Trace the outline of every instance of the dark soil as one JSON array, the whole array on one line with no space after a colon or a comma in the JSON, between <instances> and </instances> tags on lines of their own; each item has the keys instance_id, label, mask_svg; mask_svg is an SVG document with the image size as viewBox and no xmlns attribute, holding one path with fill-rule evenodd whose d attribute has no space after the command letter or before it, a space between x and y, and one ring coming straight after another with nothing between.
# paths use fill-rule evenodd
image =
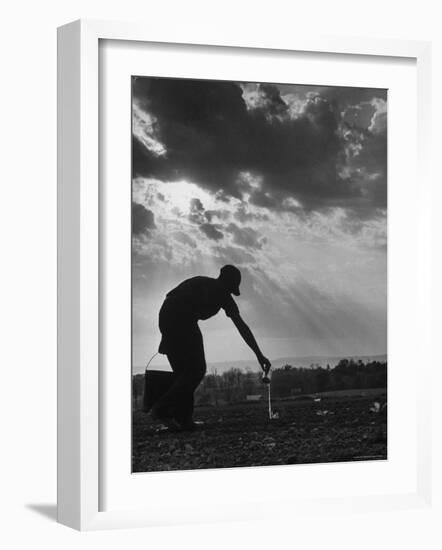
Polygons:
<instances>
[{"instance_id":1,"label":"dark soil","mask_svg":"<svg viewBox=\"0 0 442 550\"><path fill-rule=\"evenodd\" d=\"M137 410L133 414L133 472L140 472L250 466L369 460L385 460L387 456L387 429L386 406L378 412L370 410L375 400L384 405L386 399L385 395L377 397L356 397L322 398L320 402L309 400L275 402L274 406L280 413L280 419L269 420L265 402L214 407L197 407L194 417L205 422L203 429L193 432L169 433L155 433L155 426L149 415Z\"/></svg>"}]
</instances>

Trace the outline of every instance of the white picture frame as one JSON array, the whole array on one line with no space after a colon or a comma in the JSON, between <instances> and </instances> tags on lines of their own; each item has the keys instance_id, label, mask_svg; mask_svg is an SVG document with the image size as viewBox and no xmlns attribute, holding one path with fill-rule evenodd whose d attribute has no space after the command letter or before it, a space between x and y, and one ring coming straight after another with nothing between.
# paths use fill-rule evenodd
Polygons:
<instances>
[{"instance_id":1,"label":"white picture frame","mask_svg":"<svg viewBox=\"0 0 442 550\"><path fill-rule=\"evenodd\" d=\"M430 44L426 42L375 40L351 37L329 37L281 36L270 41L260 35L234 36L223 28L217 36L206 36L204 29L190 37L185 29L169 35L152 27L130 23L92 21L76 21L58 29L58 419L58 522L80 530L148 526L171 523L223 519L262 518L270 515L261 502L240 513L233 505L231 514L207 510L207 503L193 503L192 509L202 511L194 516L165 513L164 509L132 508L103 511L100 502L101 465L100 402L100 260L99 111L99 40L174 44L178 48L182 45L191 45L262 49L277 51L298 51L339 55L411 58L417 65L417 145L419 196L418 272L420 293L419 308L422 320L420 337L427 346L428 360L422 360L420 376L416 387L417 409L417 489L409 494L397 493L330 499L315 498L298 502L284 500L284 513L288 514L326 510L373 510L425 506L431 501L430 391L431 284L430 211L432 191L428 166L430 107Z\"/></svg>"}]
</instances>

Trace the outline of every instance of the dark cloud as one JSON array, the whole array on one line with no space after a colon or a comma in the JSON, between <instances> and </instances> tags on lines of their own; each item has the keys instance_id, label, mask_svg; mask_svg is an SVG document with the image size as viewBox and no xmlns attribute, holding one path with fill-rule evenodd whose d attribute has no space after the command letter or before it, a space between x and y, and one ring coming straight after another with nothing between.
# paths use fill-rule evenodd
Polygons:
<instances>
[{"instance_id":1,"label":"dark cloud","mask_svg":"<svg viewBox=\"0 0 442 550\"><path fill-rule=\"evenodd\" d=\"M225 219L224 210L206 210L202 202L199 198L192 198L190 202L190 211L188 217L189 221L199 226L200 230L209 238L213 240L221 240L224 236L220 230L221 226L216 224L211 223L213 218L217 217L219 219Z\"/></svg>"},{"instance_id":2,"label":"dark cloud","mask_svg":"<svg viewBox=\"0 0 442 550\"><path fill-rule=\"evenodd\" d=\"M369 102L374 98L380 99L387 102L387 89L377 88L344 87L337 87L332 87L316 88L318 94L319 93L340 110L344 110L347 106L353 106L365 102Z\"/></svg>"},{"instance_id":3,"label":"dark cloud","mask_svg":"<svg viewBox=\"0 0 442 550\"><path fill-rule=\"evenodd\" d=\"M133 154L134 175L155 177L164 180L188 179L217 194L218 199L228 201L229 197L244 198L244 185L239 178L240 174L246 172L259 178L262 186L248 190L249 202L271 209L284 209L289 196L299 202L306 211L338 206L363 211L368 217L374 210L385 206L386 142L386 131L374 134L365 128L371 110L367 108L363 110L363 123L356 123L354 105L386 97L385 90L353 88L311 88L310 96L303 92L307 102L299 116L292 118L287 115L287 105L280 93L282 88L286 94L300 87L260 85L259 91L261 99L256 109L248 109L243 97L243 90L238 83L137 77L133 82L134 99L140 107L154 116L157 122L156 131L167 152L163 156L154 155L134 137ZM361 148L353 170L342 171L349 161L346 153L352 133L345 140L342 133L343 122L365 133L359 137ZM372 173L384 174L367 193L367 181ZM343 115L350 107L354 108L343 121ZM361 172L367 175L366 181L361 180Z\"/></svg>"},{"instance_id":4,"label":"dark cloud","mask_svg":"<svg viewBox=\"0 0 442 550\"><path fill-rule=\"evenodd\" d=\"M257 231L250 227L240 227L234 223L230 223L225 230L232 234L234 243L240 246L253 249L261 249L266 240L260 236L260 235Z\"/></svg>"},{"instance_id":5,"label":"dark cloud","mask_svg":"<svg viewBox=\"0 0 442 550\"><path fill-rule=\"evenodd\" d=\"M231 214L228 210L222 209L214 209L212 210L206 210L205 213L206 218L210 221L214 218L216 218L220 220L227 220L231 215Z\"/></svg>"},{"instance_id":6,"label":"dark cloud","mask_svg":"<svg viewBox=\"0 0 442 550\"><path fill-rule=\"evenodd\" d=\"M320 86L306 85L278 84L278 88L282 96L294 93L299 97L304 98L308 95L320 95L332 102L338 104L341 109L349 105L354 105L358 103L372 100L374 97L386 101L387 99L387 89L381 88L367 88L351 86Z\"/></svg>"},{"instance_id":7,"label":"dark cloud","mask_svg":"<svg viewBox=\"0 0 442 550\"><path fill-rule=\"evenodd\" d=\"M221 239L223 239L224 236L222 232L215 225L208 223L204 223L199 226L200 229L209 239L217 241Z\"/></svg>"},{"instance_id":8,"label":"dark cloud","mask_svg":"<svg viewBox=\"0 0 442 550\"><path fill-rule=\"evenodd\" d=\"M191 201L191 210L198 212L202 212L204 211L204 207L202 201L198 198L192 198Z\"/></svg>"},{"instance_id":9,"label":"dark cloud","mask_svg":"<svg viewBox=\"0 0 442 550\"><path fill-rule=\"evenodd\" d=\"M184 244L188 245L192 248L197 248L197 243L186 233L182 231L178 231L173 233L173 236L179 241Z\"/></svg>"},{"instance_id":10,"label":"dark cloud","mask_svg":"<svg viewBox=\"0 0 442 550\"><path fill-rule=\"evenodd\" d=\"M360 148L359 153L349 159L347 165L350 171L348 179L350 183L365 191L364 192L359 202L355 205L355 209L360 211L361 216L367 213L377 215L379 209L385 209L387 206L387 131L382 131L373 133L368 130L362 130L352 127L351 134L350 144L358 144Z\"/></svg>"},{"instance_id":11,"label":"dark cloud","mask_svg":"<svg viewBox=\"0 0 442 550\"><path fill-rule=\"evenodd\" d=\"M147 209L141 204L133 202L132 205L132 231L134 235L140 235L144 233L147 233L151 230L156 228L154 219L154 215L152 211Z\"/></svg>"},{"instance_id":12,"label":"dark cloud","mask_svg":"<svg viewBox=\"0 0 442 550\"><path fill-rule=\"evenodd\" d=\"M251 221L267 221L269 217L265 214L261 214L251 213L247 208L247 204L243 202L236 210L234 214L234 218L243 223Z\"/></svg>"},{"instance_id":13,"label":"dark cloud","mask_svg":"<svg viewBox=\"0 0 442 550\"><path fill-rule=\"evenodd\" d=\"M370 103L365 103L361 105L352 106L348 107L343 113L342 120L349 125L352 126L363 129L367 129L370 127L373 116L375 114L376 110L375 106Z\"/></svg>"},{"instance_id":14,"label":"dark cloud","mask_svg":"<svg viewBox=\"0 0 442 550\"><path fill-rule=\"evenodd\" d=\"M200 224L206 222L207 219L205 215L205 210L203 205L200 199L196 198L192 198L190 202L190 207L189 220L194 223Z\"/></svg>"},{"instance_id":15,"label":"dark cloud","mask_svg":"<svg viewBox=\"0 0 442 550\"><path fill-rule=\"evenodd\" d=\"M259 84L259 91L263 98L263 102L257 107L264 111L267 115L271 117L284 115L288 110L288 106L281 97L280 92L276 86L269 84Z\"/></svg>"}]
</instances>

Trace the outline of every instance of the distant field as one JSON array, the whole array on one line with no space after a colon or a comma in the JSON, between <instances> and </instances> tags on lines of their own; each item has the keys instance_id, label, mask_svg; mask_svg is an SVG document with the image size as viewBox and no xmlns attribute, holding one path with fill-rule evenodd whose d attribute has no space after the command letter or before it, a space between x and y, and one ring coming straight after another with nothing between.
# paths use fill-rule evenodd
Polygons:
<instances>
[{"instance_id":1,"label":"distant field","mask_svg":"<svg viewBox=\"0 0 442 550\"><path fill-rule=\"evenodd\" d=\"M323 397L339 397L370 396L377 396L386 395L388 389L384 388L372 388L368 389L351 389L330 391L311 394L312 396Z\"/></svg>"},{"instance_id":2,"label":"distant field","mask_svg":"<svg viewBox=\"0 0 442 550\"><path fill-rule=\"evenodd\" d=\"M371 409L375 397L384 405L386 389L370 390L346 390L339 392L325 392L319 396L330 399L318 402L295 400L274 402L274 408L279 410L281 419L269 421L266 402L209 407L197 407L195 417L205 422L204 429L197 432L167 433L157 434L149 415L135 410L133 418L133 472L272 465L369 460L382 460L387 458L387 410L385 406L379 414Z\"/></svg>"}]
</instances>

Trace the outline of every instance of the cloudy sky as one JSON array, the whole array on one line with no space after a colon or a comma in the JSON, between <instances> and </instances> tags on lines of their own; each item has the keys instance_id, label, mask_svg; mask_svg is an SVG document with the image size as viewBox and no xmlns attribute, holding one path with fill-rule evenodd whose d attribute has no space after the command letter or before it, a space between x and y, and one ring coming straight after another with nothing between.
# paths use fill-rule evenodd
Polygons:
<instances>
[{"instance_id":1,"label":"cloudy sky","mask_svg":"<svg viewBox=\"0 0 442 550\"><path fill-rule=\"evenodd\" d=\"M133 364L140 367L155 352L160 339L157 324L158 311L166 292L185 278L196 275L217 276L220 267L228 262L237 265L243 273L240 298L235 299L267 357L319 355L366 355L386 353L387 325L387 221L387 90L353 88L223 82L133 77L133 187ZM237 334L229 319L221 311L215 318L200 324L204 337L208 362L253 359L253 355Z\"/></svg>"}]
</instances>

